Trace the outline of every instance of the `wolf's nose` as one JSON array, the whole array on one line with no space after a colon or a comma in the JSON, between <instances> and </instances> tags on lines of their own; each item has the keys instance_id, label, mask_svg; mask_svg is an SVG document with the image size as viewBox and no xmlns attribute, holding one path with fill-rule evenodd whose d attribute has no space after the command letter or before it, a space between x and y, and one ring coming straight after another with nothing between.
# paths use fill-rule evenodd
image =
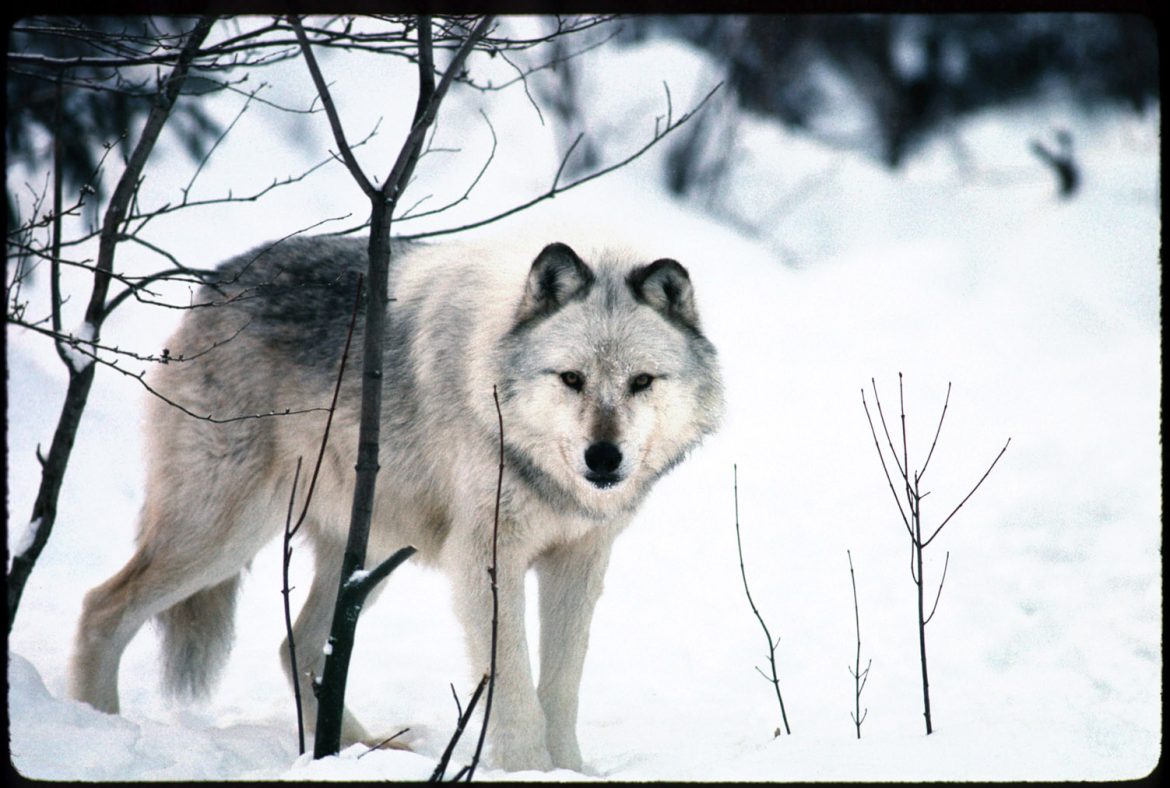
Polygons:
<instances>
[{"instance_id":1,"label":"wolf's nose","mask_svg":"<svg viewBox=\"0 0 1170 788\"><path fill-rule=\"evenodd\" d=\"M585 453L585 462L590 471L594 473L608 476L613 474L622 462L622 454L615 444L607 441L600 441L589 446Z\"/></svg>"}]
</instances>

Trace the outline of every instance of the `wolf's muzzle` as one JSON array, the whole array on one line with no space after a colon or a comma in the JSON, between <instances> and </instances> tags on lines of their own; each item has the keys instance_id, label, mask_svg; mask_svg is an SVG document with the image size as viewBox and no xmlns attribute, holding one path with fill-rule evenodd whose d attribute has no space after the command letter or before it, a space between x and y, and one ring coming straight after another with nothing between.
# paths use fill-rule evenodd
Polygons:
<instances>
[{"instance_id":1,"label":"wolf's muzzle","mask_svg":"<svg viewBox=\"0 0 1170 788\"><path fill-rule=\"evenodd\" d=\"M616 445L607 441L599 441L589 446L585 452L584 458L588 471L585 476L593 485L603 489L614 485L621 481L622 477L617 472L622 460L622 454Z\"/></svg>"}]
</instances>

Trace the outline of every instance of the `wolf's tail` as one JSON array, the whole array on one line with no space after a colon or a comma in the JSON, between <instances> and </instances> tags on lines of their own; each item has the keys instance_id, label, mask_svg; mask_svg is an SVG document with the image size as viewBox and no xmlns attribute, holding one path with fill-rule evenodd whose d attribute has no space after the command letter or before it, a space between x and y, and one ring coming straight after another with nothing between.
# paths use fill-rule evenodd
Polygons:
<instances>
[{"instance_id":1,"label":"wolf's tail","mask_svg":"<svg viewBox=\"0 0 1170 788\"><path fill-rule=\"evenodd\" d=\"M163 684L168 691L177 695L204 695L210 690L229 654L234 634L234 614L240 577L237 575L219 584L203 589L158 615L157 619L162 631L163 671Z\"/></svg>"}]
</instances>

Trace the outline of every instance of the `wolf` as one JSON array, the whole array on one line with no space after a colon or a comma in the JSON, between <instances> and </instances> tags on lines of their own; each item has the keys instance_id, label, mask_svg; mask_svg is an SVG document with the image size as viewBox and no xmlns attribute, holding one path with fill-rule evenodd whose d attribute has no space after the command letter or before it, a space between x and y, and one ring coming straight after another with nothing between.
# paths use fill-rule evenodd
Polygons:
<instances>
[{"instance_id":1,"label":"wolf","mask_svg":"<svg viewBox=\"0 0 1170 788\"><path fill-rule=\"evenodd\" d=\"M724 406L717 352L701 329L691 278L681 263L602 248L587 262L562 241L522 253L503 245L464 243L424 244L394 242L389 280L378 481L367 559L370 567L406 544L449 577L474 676L486 674L491 661L492 599L490 576L502 418L504 471L499 499L497 669L489 738L491 761L506 770L583 767L576 732L578 695L591 622L613 543L656 481L718 426ZM161 633L164 686L179 693L208 691L230 648L237 588L251 558L284 527L296 457L316 458L358 288L368 260L365 239L322 237L288 239L229 260L200 288L166 349L171 362L152 371L152 386L169 401L149 396L146 409L146 481L135 552L120 572L86 594L71 663L71 694L105 712L118 712L118 667L124 648L144 623L155 617ZM306 728L313 731L317 708L308 675L321 675L350 514L359 417L361 364L346 366L331 431L303 533L312 546L315 575L292 632L300 654L317 655L294 676L285 642L279 652L290 682L300 682ZM524 577L531 567L537 572L540 616L540 676L534 681L525 632ZM343 743L372 739L347 710L343 722ZM362 320L357 320L352 347L363 347Z\"/></svg>"}]
</instances>

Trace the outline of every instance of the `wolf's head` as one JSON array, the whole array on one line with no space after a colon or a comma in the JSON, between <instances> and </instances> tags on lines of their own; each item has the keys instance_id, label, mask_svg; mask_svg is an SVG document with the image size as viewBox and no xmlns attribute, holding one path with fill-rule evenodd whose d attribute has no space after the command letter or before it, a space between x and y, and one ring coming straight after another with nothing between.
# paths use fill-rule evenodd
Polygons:
<instances>
[{"instance_id":1,"label":"wolf's head","mask_svg":"<svg viewBox=\"0 0 1170 788\"><path fill-rule=\"evenodd\" d=\"M602 257L592 268L564 243L546 245L532 265L515 312L513 327L504 341L500 378L506 407L505 439L512 468L537 491L556 504L571 505L598 518L636 507L651 483L677 463L706 434L715 429L724 409L715 349L701 331L690 278L684 266L669 258L633 265L614 257Z\"/></svg>"}]
</instances>

